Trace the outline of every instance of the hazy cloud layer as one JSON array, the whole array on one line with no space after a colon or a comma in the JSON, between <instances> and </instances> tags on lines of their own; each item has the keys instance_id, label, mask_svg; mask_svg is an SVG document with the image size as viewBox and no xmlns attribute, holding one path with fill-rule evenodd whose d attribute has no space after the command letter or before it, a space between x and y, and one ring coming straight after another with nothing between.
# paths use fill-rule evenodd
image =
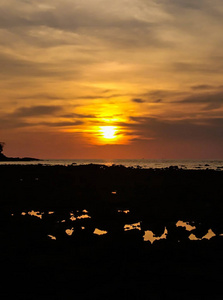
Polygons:
<instances>
[{"instance_id":1,"label":"hazy cloud layer","mask_svg":"<svg viewBox=\"0 0 223 300\"><path fill-rule=\"evenodd\" d=\"M57 112L62 110L62 107L58 106L34 106L32 107L21 107L16 110L13 114L14 117L32 117L37 116L52 115L56 113Z\"/></svg>"},{"instance_id":2,"label":"hazy cloud layer","mask_svg":"<svg viewBox=\"0 0 223 300\"><path fill-rule=\"evenodd\" d=\"M135 98L131 100L136 103L143 103L146 101L140 98Z\"/></svg>"},{"instance_id":3,"label":"hazy cloud layer","mask_svg":"<svg viewBox=\"0 0 223 300\"><path fill-rule=\"evenodd\" d=\"M223 7L222 0L116 0L112 1L104 0L7 0L0 3L0 85L1 91L0 104L0 128L4 130L9 129L13 135L14 129L27 130L42 126L47 134L53 127L57 130L68 128L78 128L80 132L91 131L91 126L98 126L110 121L126 128L125 136L133 136L132 141L141 140L142 144L149 139L168 138L182 141L183 138L188 140L211 138L220 139L222 124L221 118L223 114L223 87L222 83L223 63L222 49L223 45Z\"/></svg>"},{"instance_id":4,"label":"hazy cloud layer","mask_svg":"<svg viewBox=\"0 0 223 300\"><path fill-rule=\"evenodd\" d=\"M70 127L85 124L81 119L92 119L97 117L94 115L87 115L75 113L71 114L60 114L63 112L64 108L60 106L34 106L30 107L20 107L11 113L5 114L0 114L0 129L7 129L27 127L43 126L48 127ZM56 119L63 119L63 121L45 121L48 120L53 120Z\"/></svg>"},{"instance_id":5,"label":"hazy cloud layer","mask_svg":"<svg viewBox=\"0 0 223 300\"><path fill-rule=\"evenodd\" d=\"M202 104L206 105L201 109L205 110L209 110L221 108L223 105L223 91L219 92L217 92L213 93L209 92L192 95L186 98L181 101L178 101L182 104Z\"/></svg>"},{"instance_id":6,"label":"hazy cloud layer","mask_svg":"<svg viewBox=\"0 0 223 300\"><path fill-rule=\"evenodd\" d=\"M165 140L173 141L198 140L213 140L216 142L219 138L220 140L223 133L223 118L204 119L196 119L174 120L163 120L155 118L145 117L131 117L130 120L136 123L132 124L125 125L136 132L142 138L149 138Z\"/></svg>"}]
</instances>

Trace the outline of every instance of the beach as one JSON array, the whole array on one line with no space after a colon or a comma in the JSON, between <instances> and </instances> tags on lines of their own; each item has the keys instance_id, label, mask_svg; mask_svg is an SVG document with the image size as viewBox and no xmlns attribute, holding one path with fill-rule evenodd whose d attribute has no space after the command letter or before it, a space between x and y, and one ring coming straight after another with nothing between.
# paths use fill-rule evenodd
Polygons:
<instances>
[{"instance_id":1,"label":"beach","mask_svg":"<svg viewBox=\"0 0 223 300\"><path fill-rule=\"evenodd\" d=\"M4 276L3 287L10 283L10 289L1 289L3 299L8 299L12 295L20 299L165 299L221 299L223 234L222 214L223 204L223 172L214 170L185 170L174 166L161 169L146 169L127 167L120 165L107 166L99 164L59 166L46 166L39 164L35 165L0 165L1 207L1 265Z\"/></svg>"}]
</instances>

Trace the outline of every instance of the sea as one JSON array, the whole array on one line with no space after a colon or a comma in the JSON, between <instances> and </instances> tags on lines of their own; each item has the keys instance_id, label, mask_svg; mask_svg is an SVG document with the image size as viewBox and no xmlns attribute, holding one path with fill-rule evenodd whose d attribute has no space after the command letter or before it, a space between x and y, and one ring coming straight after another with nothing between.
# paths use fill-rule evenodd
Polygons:
<instances>
[{"instance_id":1,"label":"sea","mask_svg":"<svg viewBox=\"0 0 223 300\"><path fill-rule=\"evenodd\" d=\"M156 169L162 169L172 167L177 167L183 169L200 170L213 169L211 170L223 171L223 160L178 160L156 159L45 159L47 160L31 161L21 161L15 162L17 161L0 162L0 165L39 165L39 164L43 165L54 166L59 165L63 166L76 165L80 165L97 164L109 166L117 165L121 165L126 167L147 169L151 168Z\"/></svg>"}]
</instances>

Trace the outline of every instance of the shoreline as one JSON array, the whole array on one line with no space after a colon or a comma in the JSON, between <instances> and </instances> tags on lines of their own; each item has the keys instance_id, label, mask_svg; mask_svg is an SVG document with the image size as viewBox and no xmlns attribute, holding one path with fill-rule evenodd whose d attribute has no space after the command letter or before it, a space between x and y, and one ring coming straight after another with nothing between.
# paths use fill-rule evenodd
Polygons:
<instances>
[{"instance_id":1,"label":"shoreline","mask_svg":"<svg viewBox=\"0 0 223 300\"><path fill-rule=\"evenodd\" d=\"M177 169L190 170L210 170L223 171L223 161L215 160L206 161L186 160L181 161L177 160L163 160L165 161L157 160L97 160L87 160L89 159L83 160L79 159L73 160L42 160L38 159L34 160L26 159L25 160L5 161L0 161L0 166L5 165L31 165L54 166L62 166L67 167L71 166L96 165L103 165L107 167L122 166L127 168L138 169L163 169L167 170L173 168Z\"/></svg>"}]
</instances>

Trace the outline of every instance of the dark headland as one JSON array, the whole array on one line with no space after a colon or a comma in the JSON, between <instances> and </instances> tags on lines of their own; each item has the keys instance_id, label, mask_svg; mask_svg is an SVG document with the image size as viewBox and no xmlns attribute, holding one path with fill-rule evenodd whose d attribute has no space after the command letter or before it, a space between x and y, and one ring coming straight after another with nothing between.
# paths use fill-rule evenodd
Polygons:
<instances>
[{"instance_id":1,"label":"dark headland","mask_svg":"<svg viewBox=\"0 0 223 300\"><path fill-rule=\"evenodd\" d=\"M24 161L38 161L40 160L36 158L26 157L21 158L17 157L8 157L3 154L4 143L0 142L0 162L7 162L11 161L13 162L22 161L26 162Z\"/></svg>"},{"instance_id":2,"label":"dark headland","mask_svg":"<svg viewBox=\"0 0 223 300\"><path fill-rule=\"evenodd\" d=\"M222 215L223 211L223 172L211 170L184 170L173 167L166 169L136 169L119 166L108 167L101 165L44 166L40 165L0 165L0 204L1 270L2 276L0 294L2 299L62 299L201 299L222 299L223 235ZM191 228L175 226L179 220L189 224ZM157 240L153 242L145 236L151 230ZM214 235L211 239L204 238L209 231ZM191 235L197 238L191 241Z\"/></svg>"}]
</instances>

